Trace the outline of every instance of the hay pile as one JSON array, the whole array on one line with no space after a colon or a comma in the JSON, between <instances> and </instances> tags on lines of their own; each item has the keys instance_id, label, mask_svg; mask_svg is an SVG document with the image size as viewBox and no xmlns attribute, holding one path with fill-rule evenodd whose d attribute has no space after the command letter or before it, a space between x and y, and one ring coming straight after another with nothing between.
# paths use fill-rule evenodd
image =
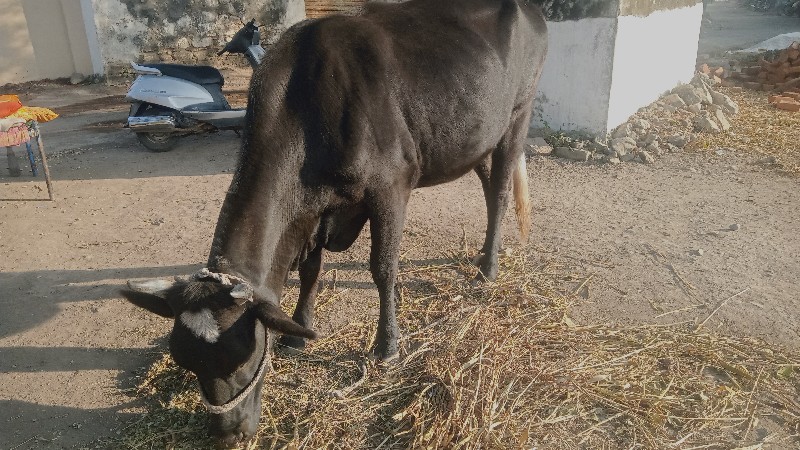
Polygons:
<instances>
[{"instance_id":1,"label":"hay pile","mask_svg":"<svg viewBox=\"0 0 800 450\"><path fill-rule=\"evenodd\" d=\"M688 145L690 150L716 150L722 148L734 149L738 151L759 153L773 158L763 160L774 164L784 172L800 176L800 114L775 109L767 100L767 94L763 92L730 88L719 88L721 92L731 97L740 107L740 113L731 119L732 129L726 132L714 134L706 133L697 135L697 139Z\"/></svg>"},{"instance_id":2,"label":"hay pile","mask_svg":"<svg viewBox=\"0 0 800 450\"><path fill-rule=\"evenodd\" d=\"M582 279L551 263L537 263L522 253L502 258L501 275L496 283L474 288L467 283L476 270L465 254L451 255L439 265L422 267L405 264L402 270L401 328L403 333L401 360L383 368L366 363L363 356L374 335L375 320L366 315L355 317L350 324L312 344L304 355L276 357L264 389L264 407L260 432L249 448L310 448L373 449L442 448L454 449L571 448L760 448L771 443L783 448L797 446L800 434L800 355L773 350L756 340L716 336L688 324L623 328L575 324L569 317L569 306L582 286L563 292L564 286L580 284ZM204 429L205 417L192 376L176 368L166 355L156 362L142 381L139 393L159 404L124 429L120 437L107 445L117 448L209 448ZM339 294L327 288L320 295L321 304Z\"/></svg>"}]
</instances>

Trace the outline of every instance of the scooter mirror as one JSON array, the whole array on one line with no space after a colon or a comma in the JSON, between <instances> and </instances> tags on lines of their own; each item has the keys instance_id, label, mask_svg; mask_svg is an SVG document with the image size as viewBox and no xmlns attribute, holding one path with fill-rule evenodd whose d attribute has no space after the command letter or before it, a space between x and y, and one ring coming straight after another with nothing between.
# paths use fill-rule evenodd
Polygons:
<instances>
[{"instance_id":1,"label":"scooter mirror","mask_svg":"<svg viewBox=\"0 0 800 450\"><path fill-rule=\"evenodd\" d=\"M245 53L250 45L258 45L260 38L260 33L254 19L253 19L242 27L225 46L222 50L217 53L218 57L226 52L231 53Z\"/></svg>"}]
</instances>

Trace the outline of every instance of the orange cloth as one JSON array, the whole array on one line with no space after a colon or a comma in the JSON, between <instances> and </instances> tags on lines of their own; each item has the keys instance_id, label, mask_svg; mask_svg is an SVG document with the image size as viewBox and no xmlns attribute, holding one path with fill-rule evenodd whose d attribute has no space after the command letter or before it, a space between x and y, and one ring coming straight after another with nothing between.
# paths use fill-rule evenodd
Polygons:
<instances>
[{"instance_id":1,"label":"orange cloth","mask_svg":"<svg viewBox=\"0 0 800 450\"><path fill-rule=\"evenodd\" d=\"M58 114L47 108L39 107L31 107L23 106L8 117L20 118L27 121L34 120L40 123L48 122L58 117Z\"/></svg>"},{"instance_id":2,"label":"orange cloth","mask_svg":"<svg viewBox=\"0 0 800 450\"><path fill-rule=\"evenodd\" d=\"M14 113L22 107L22 105L17 95L0 95L0 118L4 118Z\"/></svg>"}]
</instances>

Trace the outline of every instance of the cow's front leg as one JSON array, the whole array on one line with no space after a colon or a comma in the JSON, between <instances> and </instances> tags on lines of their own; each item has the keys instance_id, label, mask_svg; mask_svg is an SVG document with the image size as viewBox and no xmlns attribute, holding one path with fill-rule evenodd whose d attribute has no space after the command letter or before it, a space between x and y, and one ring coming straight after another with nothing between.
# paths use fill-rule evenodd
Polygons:
<instances>
[{"instance_id":1,"label":"cow's front leg","mask_svg":"<svg viewBox=\"0 0 800 450\"><path fill-rule=\"evenodd\" d=\"M300 264L298 270L300 282L300 292L298 301L292 319L303 327L311 329L313 327L315 299L319 289L319 278L322 271L323 263L323 247L319 246L307 255L307 259ZM297 336L283 335L278 343L283 346L302 350L305 346L305 339Z\"/></svg>"},{"instance_id":2,"label":"cow's front leg","mask_svg":"<svg viewBox=\"0 0 800 450\"><path fill-rule=\"evenodd\" d=\"M371 204L370 225L372 244L370 262L371 273L378 290L380 301L380 308L377 332L372 352L373 356L380 361L388 361L398 356L398 340L399 334L396 313L397 294L396 289L396 279L398 268L399 249L401 241L407 202L410 194L410 189L391 187L381 192L386 195Z\"/></svg>"}]
</instances>

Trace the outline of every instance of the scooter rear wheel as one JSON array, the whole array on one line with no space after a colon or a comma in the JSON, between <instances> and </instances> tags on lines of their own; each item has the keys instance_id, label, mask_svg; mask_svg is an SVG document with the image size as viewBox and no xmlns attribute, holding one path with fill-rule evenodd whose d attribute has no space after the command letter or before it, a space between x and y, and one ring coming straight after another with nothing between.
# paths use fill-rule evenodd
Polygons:
<instances>
[{"instance_id":1,"label":"scooter rear wheel","mask_svg":"<svg viewBox=\"0 0 800 450\"><path fill-rule=\"evenodd\" d=\"M167 152L173 149L177 144L179 138L177 135L170 133L162 133L140 132L136 134L137 138L140 143L149 150L153 152Z\"/></svg>"}]
</instances>

